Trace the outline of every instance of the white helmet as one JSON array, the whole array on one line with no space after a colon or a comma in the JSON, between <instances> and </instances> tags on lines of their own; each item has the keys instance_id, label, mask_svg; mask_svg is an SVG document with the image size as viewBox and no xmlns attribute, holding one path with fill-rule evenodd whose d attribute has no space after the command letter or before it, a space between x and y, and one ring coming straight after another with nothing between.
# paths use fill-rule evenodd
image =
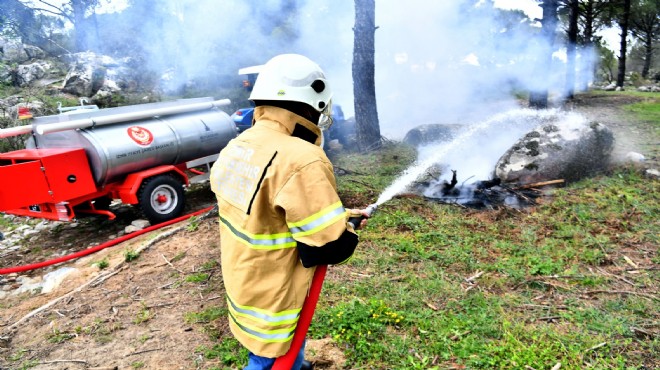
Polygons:
<instances>
[{"instance_id":1,"label":"white helmet","mask_svg":"<svg viewBox=\"0 0 660 370\"><path fill-rule=\"evenodd\" d=\"M253 101L264 100L286 101L303 102L322 114L318 124L320 128L325 129L330 125L332 91L321 68L307 57L295 54L283 54L270 59L260 70L249 99Z\"/></svg>"}]
</instances>

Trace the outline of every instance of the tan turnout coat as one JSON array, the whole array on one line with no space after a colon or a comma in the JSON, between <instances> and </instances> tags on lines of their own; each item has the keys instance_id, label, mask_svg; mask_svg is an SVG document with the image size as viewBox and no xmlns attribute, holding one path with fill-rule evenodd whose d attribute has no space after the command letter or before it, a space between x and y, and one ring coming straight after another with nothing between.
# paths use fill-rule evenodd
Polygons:
<instances>
[{"instance_id":1,"label":"tan turnout coat","mask_svg":"<svg viewBox=\"0 0 660 370\"><path fill-rule=\"evenodd\" d=\"M302 117L283 109L262 105L254 110L255 125L225 146L211 171L211 187L217 197L219 207L222 273L227 296L230 328L235 337L251 352L264 357L278 357L287 353L315 268L303 268L296 247L296 240L311 246L322 246L337 239L347 228L347 214L337 194L332 165L320 146L320 131L318 127ZM291 134L301 126L319 137L313 144Z\"/></svg>"}]
</instances>

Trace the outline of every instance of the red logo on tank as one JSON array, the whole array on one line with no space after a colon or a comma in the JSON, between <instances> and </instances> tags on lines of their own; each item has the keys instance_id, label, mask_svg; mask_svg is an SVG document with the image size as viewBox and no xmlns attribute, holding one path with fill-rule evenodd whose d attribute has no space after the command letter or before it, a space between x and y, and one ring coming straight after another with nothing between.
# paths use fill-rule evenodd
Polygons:
<instances>
[{"instance_id":1,"label":"red logo on tank","mask_svg":"<svg viewBox=\"0 0 660 370\"><path fill-rule=\"evenodd\" d=\"M148 129L138 126L132 126L127 129L128 136L139 145L143 146L147 146L152 143L154 138L152 133Z\"/></svg>"}]
</instances>

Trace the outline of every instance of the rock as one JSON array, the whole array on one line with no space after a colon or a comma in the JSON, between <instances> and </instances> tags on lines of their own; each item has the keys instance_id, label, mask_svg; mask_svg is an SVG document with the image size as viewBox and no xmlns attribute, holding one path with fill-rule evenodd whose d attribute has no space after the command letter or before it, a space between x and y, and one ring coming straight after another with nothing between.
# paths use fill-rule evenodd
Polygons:
<instances>
[{"instance_id":1,"label":"rock","mask_svg":"<svg viewBox=\"0 0 660 370\"><path fill-rule=\"evenodd\" d=\"M125 234L129 234L140 230L142 229L135 227L137 226L131 225L127 225L124 230Z\"/></svg>"},{"instance_id":2,"label":"rock","mask_svg":"<svg viewBox=\"0 0 660 370\"><path fill-rule=\"evenodd\" d=\"M42 78L46 75L46 68L47 64L39 63L32 63L30 64L19 65L17 68L17 82L19 86L23 87L31 85L34 82Z\"/></svg>"},{"instance_id":3,"label":"rock","mask_svg":"<svg viewBox=\"0 0 660 370\"><path fill-rule=\"evenodd\" d=\"M27 61L31 58L26 51L23 44L19 42L15 41L5 41L4 45L2 45L2 60L9 63L22 63Z\"/></svg>"},{"instance_id":4,"label":"rock","mask_svg":"<svg viewBox=\"0 0 660 370\"><path fill-rule=\"evenodd\" d=\"M616 83L613 82L608 85L604 87L603 86L603 90L608 91L615 91L617 88Z\"/></svg>"},{"instance_id":5,"label":"rock","mask_svg":"<svg viewBox=\"0 0 660 370\"><path fill-rule=\"evenodd\" d=\"M41 292L44 293L50 293L62 283L65 278L78 271L77 269L69 267L63 267L59 269L51 272L50 272L43 277L43 286Z\"/></svg>"},{"instance_id":6,"label":"rock","mask_svg":"<svg viewBox=\"0 0 660 370\"><path fill-rule=\"evenodd\" d=\"M0 84L10 85L13 84L13 69L8 65L0 63Z\"/></svg>"},{"instance_id":7,"label":"rock","mask_svg":"<svg viewBox=\"0 0 660 370\"><path fill-rule=\"evenodd\" d=\"M613 147L614 138L610 129L599 123L594 122L588 123L581 117L577 115L568 115L564 120L545 123L537 127L528 133L521 139L500 158L495 169L495 176L506 182L528 183L561 179L568 181L574 181L607 167Z\"/></svg>"},{"instance_id":8,"label":"rock","mask_svg":"<svg viewBox=\"0 0 660 370\"><path fill-rule=\"evenodd\" d=\"M77 53L70 56L71 67L65 79L63 87L63 91L79 96L92 97L92 102L106 100L115 93L124 90L129 91L134 90L138 84L134 82L137 77L134 69L129 66L131 62L131 58L125 58L117 60L105 55L100 55L90 52Z\"/></svg>"},{"instance_id":9,"label":"rock","mask_svg":"<svg viewBox=\"0 0 660 370\"><path fill-rule=\"evenodd\" d=\"M635 163L641 163L645 161L645 157L643 154L635 152L627 152L625 156L625 160L626 162Z\"/></svg>"},{"instance_id":10,"label":"rock","mask_svg":"<svg viewBox=\"0 0 660 370\"><path fill-rule=\"evenodd\" d=\"M136 227L140 230L141 230L151 225L149 221L147 220L141 219L137 219L139 220L133 220L130 224Z\"/></svg>"},{"instance_id":11,"label":"rock","mask_svg":"<svg viewBox=\"0 0 660 370\"><path fill-rule=\"evenodd\" d=\"M433 142L442 142L451 141L456 135L462 126L453 124L424 124L416 127L407 132L403 140L403 142L413 146L418 146L432 143Z\"/></svg>"},{"instance_id":12,"label":"rock","mask_svg":"<svg viewBox=\"0 0 660 370\"><path fill-rule=\"evenodd\" d=\"M645 175L650 178L657 179L659 179L660 177L660 171L659 171L656 169L648 169L645 171Z\"/></svg>"},{"instance_id":13,"label":"rock","mask_svg":"<svg viewBox=\"0 0 660 370\"><path fill-rule=\"evenodd\" d=\"M23 44L23 49L27 55L30 60L35 59L42 59L46 57L47 55L45 51L40 48L36 46L32 45Z\"/></svg>"}]
</instances>

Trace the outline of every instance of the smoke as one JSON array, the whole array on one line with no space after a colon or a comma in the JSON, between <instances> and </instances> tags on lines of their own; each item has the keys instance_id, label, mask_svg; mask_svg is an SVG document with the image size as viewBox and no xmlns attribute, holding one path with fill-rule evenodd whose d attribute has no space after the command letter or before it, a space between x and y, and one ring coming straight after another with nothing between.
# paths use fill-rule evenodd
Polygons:
<instances>
[{"instance_id":1,"label":"smoke","mask_svg":"<svg viewBox=\"0 0 660 370\"><path fill-rule=\"evenodd\" d=\"M539 37L538 23L525 17L522 12L505 11L494 7L491 0L422 1L379 0L376 4L376 90L381 131L388 138L401 139L409 129L421 124L476 122L519 105L512 96L518 91L551 89L552 96L563 96L565 86L565 65L559 52L555 56L549 70L539 70L538 56L561 49L561 44L552 48ZM347 117L353 116L352 52L353 47L354 1L300 0L195 0L162 0L155 6L150 2L134 2L122 12L123 23L113 23L112 31L126 32L126 42L139 44L146 53L144 64L155 71L168 72L173 86L199 81L218 80L223 84L240 86L239 68L261 64L279 53L301 53L318 62L326 72L334 90L334 102L341 105ZM579 70L591 73L593 56L582 51Z\"/></svg>"}]
</instances>

